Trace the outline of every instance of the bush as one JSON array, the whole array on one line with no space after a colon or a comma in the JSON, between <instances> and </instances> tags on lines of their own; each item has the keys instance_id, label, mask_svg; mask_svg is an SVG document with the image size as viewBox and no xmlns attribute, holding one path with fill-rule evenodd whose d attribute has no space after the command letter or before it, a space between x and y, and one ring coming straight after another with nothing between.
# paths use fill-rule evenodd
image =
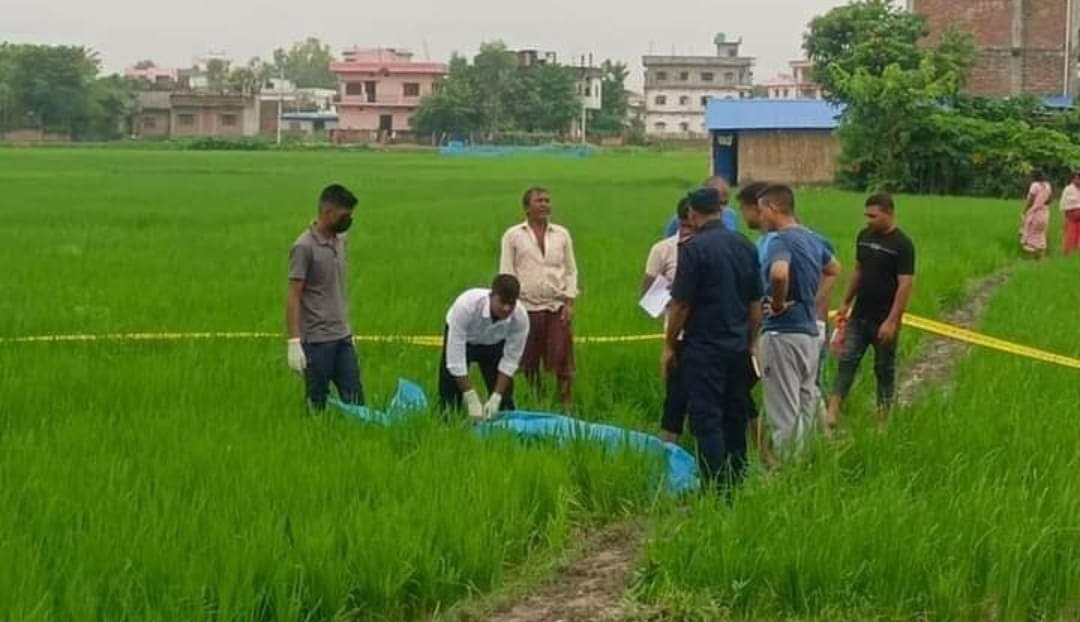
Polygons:
<instances>
[{"instance_id":1,"label":"bush","mask_svg":"<svg viewBox=\"0 0 1080 622\"><path fill-rule=\"evenodd\" d=\"M268 149L271 145L267 140L257 137L240 137L232 138L210 137L201 137L193 139L185 144L184 148L191 150L214 151L255 151Z\"/></svg>"}]
</instances>

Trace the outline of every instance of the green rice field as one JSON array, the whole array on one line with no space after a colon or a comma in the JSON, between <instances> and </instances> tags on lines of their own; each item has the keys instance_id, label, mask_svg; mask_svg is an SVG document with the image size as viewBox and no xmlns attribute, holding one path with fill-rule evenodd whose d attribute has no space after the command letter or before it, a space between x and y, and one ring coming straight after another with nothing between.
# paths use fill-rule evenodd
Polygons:
<instances>
[{"instance_id":1,"label":"green rice field","mask_svg":"<svg viewBox=\"0 0 1080 622\"><path fill-rule=\"evenodd\" d=\"M648 542L629 596L670 619L803 620L1080 620L1080 377L1075 370L974 349L948 378L899 411L885 433L873 431L871 374L861 374L842 440L817 443L803 460L775 474L757 468L729 506L711 498L671 500L659 493L649 458L576 443L564 446L474 437L465 421L449 424L429 415L392 428L368 427L332 414L308 415L300 381L285 364L284 301L288 247L314 216L317 192L331 181L348 185L361 198L348 239L352 327L361 336L440 335L447 307L462 289L487 284L496 271L501 232L522 218L520 192L537 183L552 190L555 221L571 228L583 287L574 327L579 337L654 334L661 328L636 306L644 260L681 196L707 173L704 153L603 153L590 158L443 158L429 154L0 149L0 620L422 620L501 589L541 561L559 556L589 529L630 517L647 524ZM1056 258L1032 264L1019 259L1015 241L1021 202L939 197L898 197L898 220L919 249L913 312L935 319L964 302L974 279L1006 269L1013 277L994 295L979 328L992 335L1077 357L1080 262ZM658 376L659 342L579 344L574 416L651 432L657 428L663 389ZM428 347L364 341L358 346L369 403L385 402L399 377L414 379L434 394L439 351ZM848 269L865 197L832 189L800 190L797 211L804 222L832 239ZM283 336L209 340L23 342L25 336L262 331ZM927 338L908 329L902 338L904 364L918 360ZM522 390L517 403L530 410L556 409L554 396Z\"/></svg>"}]
</instances>

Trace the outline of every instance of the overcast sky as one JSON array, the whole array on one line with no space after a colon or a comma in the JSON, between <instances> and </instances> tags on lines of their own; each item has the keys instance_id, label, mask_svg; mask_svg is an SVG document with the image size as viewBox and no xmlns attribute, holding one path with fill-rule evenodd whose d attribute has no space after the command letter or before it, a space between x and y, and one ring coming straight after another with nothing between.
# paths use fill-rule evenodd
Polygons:
<instances>
[{"instance_id":1,"label":"overcast sky","mask_svg":"<svg viewBox=\"0 0 1080 622\"><path fill-rule=\"evenodd\" d=\"M708 54L714 33L721 32L744 39L743 54L758 57L754 78L763 82L786 68L786 61L800 57L801 37L810 18L846 0L527 0L188 0L183 2L154 0L0 0L0 40L87 45L100 53L107 71L118 71L144 57L166 66L189 66L194 56L221 50L233 59L245 61L256 54L268 59L272 50L309 35L318 36L337 50L355 45L412 48L418 57L443 61L454 51L472 54L482 40L501 38L511 47L556 50L562 62L592 51L597 63L606 57L625 61L631 67L631 87L641 85L641 55L649 53Z\"/></svg>"}]
</instances>

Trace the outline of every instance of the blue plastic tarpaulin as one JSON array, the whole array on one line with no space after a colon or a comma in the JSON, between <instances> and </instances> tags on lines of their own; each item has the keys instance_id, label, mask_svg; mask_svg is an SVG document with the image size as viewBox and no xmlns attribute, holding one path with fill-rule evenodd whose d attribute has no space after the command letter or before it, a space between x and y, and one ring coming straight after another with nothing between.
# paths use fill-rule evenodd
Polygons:
<instances>
[{"instance_id":1,"label":"blue plastic tarpaulin","mask_svg":"<svg viewBox=\"0 0 1080 622\"><path fill-rule=\"evenodd\" d=\"M606 424L589 422L558 414L515 410L502 412L498 418L475 425L476 433L484 437L500 432L507 432L523 438L546 438L561 442L576 440L592 441L614 449L626 448L663 457L666 468L663 476L665 488L675 495L698 488L697 464L693 456L678 445L665 442L655 436ZM345 414L365 422L388 426L425 410L429 402L421 386L407 380L399 379L396 393L384 410L345 404L334 399L330 402Z\"/></svg>"}]
</instances>

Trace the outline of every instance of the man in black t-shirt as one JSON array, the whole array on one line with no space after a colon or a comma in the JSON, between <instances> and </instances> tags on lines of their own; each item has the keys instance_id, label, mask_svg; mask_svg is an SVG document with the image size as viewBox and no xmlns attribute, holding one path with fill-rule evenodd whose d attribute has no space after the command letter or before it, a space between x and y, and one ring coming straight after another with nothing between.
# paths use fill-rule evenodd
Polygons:
<instances>
[{"instance_id":1,"label":"man in black t-shirt","mask_svg":"<svg viewBox=\"0 0 1080 622\"><path fill-rule=\"evenodd\" d=\"M851 388L860 362L867 348L873 346L875 353L874 369L877 383L877 400L880 423L884 423L892 404L895 390L895 363L897 344L902 319L910 297L915 269L915 250L912 241L894 224L894 201L890 195L882 193L871 196L865 203L866 228L858 234L855 270L847 289L839 318L847 318L844 340L844 351L840 358L838 376L829 405L826 422L831 429L838 425L841 405ZM848 313L854 300L854 307L849 318Z\"/></svg>"}]
</instances>

